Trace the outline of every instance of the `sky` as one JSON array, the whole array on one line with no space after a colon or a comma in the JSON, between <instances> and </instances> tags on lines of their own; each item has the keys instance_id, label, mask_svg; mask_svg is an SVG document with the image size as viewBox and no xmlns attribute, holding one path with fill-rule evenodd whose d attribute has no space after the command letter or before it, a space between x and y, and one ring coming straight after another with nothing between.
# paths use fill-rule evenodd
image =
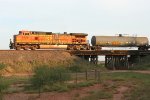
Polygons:
<instances>
[{"instance_id":1,"label":"sky","mask_svg":"<svg viewBox=\"0 0 150 100\"><path fill-rule=\"evenodd\" d=\"M149 36L150 30L150 0L0 0L0 38L1 36L0 43L0 49L9 49L9 40L11 37L12 39L14 34L18 34L18 31L21 30L42 31L57 32L63 33L64 32L79 32L88 33L88 39L95 35L99 36L104 35L113 35L113 36L117 34L127 34L131 36L145 36L149 38L150 38L150 34Z\"/></svg>"}]
</instances>

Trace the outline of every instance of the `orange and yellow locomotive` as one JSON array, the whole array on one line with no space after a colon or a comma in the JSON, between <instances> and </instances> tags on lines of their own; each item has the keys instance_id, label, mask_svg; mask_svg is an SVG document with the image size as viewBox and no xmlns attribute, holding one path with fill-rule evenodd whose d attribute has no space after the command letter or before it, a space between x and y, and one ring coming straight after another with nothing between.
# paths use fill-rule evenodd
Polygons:
<instances>
[{"instance_id":1,"label":"orange and yellow locomotive","mask_svg":"<svg viewBox=\"0 0 150 100\"><path fill-rule=\"evenodd\" d=\"M14 37L13 41L10 41L10 46L9 44L10 49L14 49L19 50L24 49L22 50L27 50L32 49L30 50L41 49L59 49L76 50L88 50L89 48L89 46L87 40L87 35L89 34L81 33L71 33L67 34L67 32L64 32L64 34L48 32L31 31L19 31L19 33L18 35L14 35Z\"/></svg>"}]
</instances>

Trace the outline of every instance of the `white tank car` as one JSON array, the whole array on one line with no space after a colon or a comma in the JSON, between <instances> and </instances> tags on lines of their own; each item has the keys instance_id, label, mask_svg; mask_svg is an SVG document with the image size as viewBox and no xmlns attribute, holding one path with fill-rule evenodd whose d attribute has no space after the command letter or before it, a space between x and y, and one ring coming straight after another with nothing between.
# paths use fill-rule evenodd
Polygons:
<instances>
[{"instance_id":1,"label":"white tank car","mask_svg":"<svg viewBox=\"0 0 150 100\"><path fill-rule=\"evenodd\" d=\"M91 40L92 47L93 46L108 47L138 47L139 50L147 50L148 48L149 42L147 37L138 37L122 36L93 36Z\"/></svg>"}]
</instances>

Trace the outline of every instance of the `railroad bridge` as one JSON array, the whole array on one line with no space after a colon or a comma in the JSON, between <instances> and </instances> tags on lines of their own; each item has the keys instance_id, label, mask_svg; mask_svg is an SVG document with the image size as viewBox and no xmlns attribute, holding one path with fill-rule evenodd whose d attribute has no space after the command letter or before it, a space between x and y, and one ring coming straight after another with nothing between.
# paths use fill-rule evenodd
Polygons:
<instances>
[{"instance_id":1,"label":"railroad bridge","mask_svg":"<svg viewBox=\"0 0 150 100\"><path fill-rule=\"evenodd\" d=\"M93 51L95 50L88 51L84 50L86 51L68 51L71 55L75 55L80 57L92 63L97 64L98 62L98 56L105 56L105 67L107 67L109 69L114 69L112 70L119 69L128 69L131 65L132 67L134 63L136 63L140 62L142 58L148 55L150 55L150 51L149 50L147 51L131 50L107 50Z\"/></svg>"}]
</instances>

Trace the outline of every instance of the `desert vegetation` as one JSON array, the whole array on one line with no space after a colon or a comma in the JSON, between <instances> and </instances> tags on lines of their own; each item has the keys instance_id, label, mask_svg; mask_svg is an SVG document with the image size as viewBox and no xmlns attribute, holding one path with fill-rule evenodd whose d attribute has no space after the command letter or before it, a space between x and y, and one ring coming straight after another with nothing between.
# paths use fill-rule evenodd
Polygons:
<instances>
[{"instance_id":1,"label":"desert vegetation","mask_svg":"<svg viewBox=\"0 0 150 100\"><path fill-rule=\"evenodd\" d=\"M3 96L4 90L8 88L8 85L6 81L4 81L4 77L2 76L2 72L5 67L5 64L1 63L0 66L0 100L2 100Z\"/></svg>"},{"instance_id":2,"label":"desert vegetation","mask_svg":"<svg viewBox=\"0 0 150 100\"><path fill-rule=\"evenodd\" d=\"M5 68L2 73L3 74L7 75L16 74L16 73L19 74L31 73L33 72L35 67L42 65L48 65L49 67L64 66L68 66L72 64L76 60L78 60L78 58L74 56L71 56L69 53L60 51L47 51L49 52L45 51L1 51L0 54L0 59L1 57L0 63L1 63L5 64Z\"/></svg>"},{"instance_id":3,"label":"desert vegetation","mask_svg":"<svg viewBox=\"0 0 150 100\"><path fill-rule=\"evenodd\" d=\"M138 59L138 63L133 65L133 66L130 67L130 70L150 70L150 60L149 62L150 56L145 56L140 59Z\"/></svg>"},{"instance_id":4,"label":"desert vegetation","mask_svg":"<svg viewBox=\"0 0 150 100\"><path fill-rule=\"evenodd\" d=\"M73 94L71 94L72 98L72 99L79 100L93 100L106 99L111 99L115 97L114 95L118 95L119 93L121 96L120 91L123 95L120 100L122 100L122 98L125 98L127 100L136 100L134 99L143 100L149 100L149 77L150 76L149 74L145 74L130 72L117 72L113 73L101 73L101 82L96 85L98 83L94 81L86 81L78 82L77 86L73 83L69 85L66 83L56 83L50 87L45 86L41 92L41 99L44 94L44 93L49 90L50 95L54 91L58 91L53 93L55 93L57 95L63 94L61 96L65 94L65 93L69 93L75 90L78 91ZM12 84L20 84L24 83L23 90L19 90L17 91L13 89L13 91L12 92L11 88L6 89L4 93L6 94L9 93L9 95L16 95L13 93L17 93L19 97L19 95L22 95L18 93L22 92L25 93L28 98L34 97L37 98L37 97L40 98L38 94L38 91L37 89L30 88L30 90L26 90L26 88L29 88L24 84L29 84L30 82L30 78L18 78L20 77L12 78L13 77L5 79L8 82ZM127 91L119 90L121 88L125 88L126 90ZM8 100L7 97L7 95L3 96ZM87 95L83 96L81 96L85 93ZM28 94L36 94L38 95L30 95ZM93 87L90 89L91 85ZM86 92L83 92L83 90L85 91L86 89ZM89 89L85 88L88 87ZM14 100L16 99L11 99ZM28 99L23 99L26 100ZM48 98L46 99L48 100ZM97 88L94 88L95 87ZM124 92L121 92L122 91Z\"/></svg>"},{"instance_id":5,"label":"desert vegetation","mask_svg":"<svg viewBox=\"0 0 150 100\"><path fill-rule=\"evenodd\" d=\"M24 53L14 56L15 54L8 53L4 55L0 54L4 58L0 62L0 95L1 99L8 100L21 100L19 99L26 100L56 100L97 100L101 99L110 100L110 99L119 100L125 99L126 100L149 100L150 96L150 78L150 74L136 72L135 73L133 69L128 71L109 71L105 69L103 65L94 65L84 60L66 53L62 53L63 57L58 57L55 55L60 55L60 52L43 52L43 55L36 52L24 51L29 53L22 54ZM137 70L139 65L140 70L142 68L147 69L146 71L149 71L149 61L145 61L149 58L144 58L147 59L135 66ZM13 73L20 73L17 75Z\"/></svg>"},{"instance_id":6,"label":"desert vegetation","mask_svg":"<svg viewBox=\"0 0 150 100\"><path fill-rule=\"evenodd\" d=\"M88 70L93 70L87 72L88 74L88 79L86 79L86 74L85 70L73 70L74 68L69 69L66 67L58 67L56 68L48 67L48 65L41 65L43 66L39 66L34 69L35 74L33 76L23 77L15 76L7 77L2 80L6 80L4 81L9 84L9 88L5 89L4 94L5 92L4 100L10 100L6 98L10 95L12 96L18 94L18 99L22 93L26 96L26 99L24 97L24 100L32 99L37 99L44 100L41 98L44 98L46 93L48 94L46 100L51 97L56 98L51 100L57 100L61 99L56 95L58 95L66 100L94 100L105 99L107 100L112 99L116 100L114 99L123 100L121 99L130 100L149 100L150 96L149 92L150 90L150 78L149 80L150 74L139 73L135 72L111 72L111 73L106 71L104 72L100 72L100 82L98 79L98 75L96 79L95 76L95 70L91 69L85 69ZM12 97L12 100L17 100L15 96L14 99ZM77 74L77 84L76 81L76 72ZM49 96L49 95L53 95L54 96L50 97ZM97 71L98 73L99 68L99 66ZM20 86L21 84L21 88L20 90Z\"/></svg>"}]
</instances>

